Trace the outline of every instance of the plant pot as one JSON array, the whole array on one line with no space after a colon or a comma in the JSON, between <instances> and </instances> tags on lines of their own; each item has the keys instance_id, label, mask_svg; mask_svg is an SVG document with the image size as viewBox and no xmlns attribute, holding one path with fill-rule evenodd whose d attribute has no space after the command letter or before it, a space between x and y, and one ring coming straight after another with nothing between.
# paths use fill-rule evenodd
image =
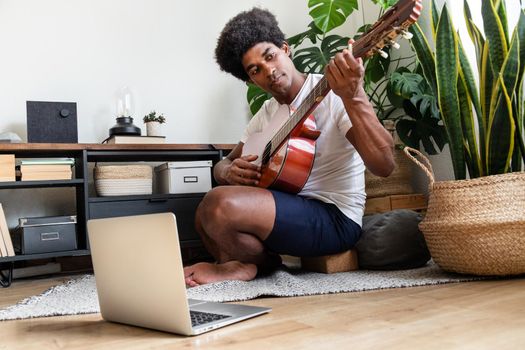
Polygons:
<instances>
[{"instance_id":1,"label":"plant pot","mask_svg":"<svg viewBox=\"0 0 525 350\"><path fill-rule=\"evenodd\" d=\"M394 159L396 164L392 173L387 177L376 176L368 170L365 171L365 190L368 198L381 197L414 193L412 182L413 174L411 162L404 154L402 149L395 148L394 151Z\"/></svg>"},{"instance_id":2,"label":"plant pot","mask_svg":"<svg viewBox=\"0 0 525 350\"><path fill-rule=\"evenodd\" d=\"M432 258L443 270L460 273L480 275L516 275L525 273L525 172L517 172L481 177L468 180L443 181L435 182L432 167L428 159L418 151L407 147L404 152L425 172L429 179L429 198L427 212L419 227L423 233ZM416 154L423 162L418 161L411 153Z\"/></svg>"},{"instance_id":3,"label":"plant pot","mask_svg":"<svg viewBox=\"0 0 525 350\"><path fill-rule=\"evenodd\" d=\"M162 136L162 128L160 123L158 122L147 122L146 125L147 136Z\"/></svg>"}]
</instances>

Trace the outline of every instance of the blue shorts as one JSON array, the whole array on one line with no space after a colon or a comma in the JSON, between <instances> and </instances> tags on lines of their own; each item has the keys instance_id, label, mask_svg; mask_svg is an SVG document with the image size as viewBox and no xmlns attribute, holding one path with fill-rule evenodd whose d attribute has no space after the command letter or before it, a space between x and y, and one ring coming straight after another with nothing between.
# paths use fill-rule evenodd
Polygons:
<instances>
[{"instance_id":1,"label":"blue shorts","mask_svg":"<svg viewBox=\"0 0 525 350\"><path fill-rule=\"evenodd\" d=\"M263 242L266 248L275 253L297 256L319 256L338 253L351 249L357 242L361 234L361 227L342 213L335 205L320 201L278 191L270 190L274 197L276 208L276 215L273 229L267 239Z\"/></svg>"}]
</instances>

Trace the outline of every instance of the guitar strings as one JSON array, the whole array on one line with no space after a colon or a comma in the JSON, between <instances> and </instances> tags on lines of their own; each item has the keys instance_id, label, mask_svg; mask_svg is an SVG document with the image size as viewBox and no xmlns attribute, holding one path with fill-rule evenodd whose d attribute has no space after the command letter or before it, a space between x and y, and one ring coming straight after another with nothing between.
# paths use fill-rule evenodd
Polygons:
<instances>
[{"instance_id":1,"label":"guitar strings","mask_svg":"<svg viewBox=\"0 0 525 350\"><path fill-rule=\"evenodd\" d=\"M306 111L311 108L317 98L328 88L328 84L327 79L323 76L319 82L317 83L297 109L298 110L294 111L290 117L281 127L271 139L269 142L271 143L271 147L265 147L263 154L263 160L268 159L271 154L273 154L276 149L296 126L299 121L303 118Z\"/></svg>"}]
</instances>

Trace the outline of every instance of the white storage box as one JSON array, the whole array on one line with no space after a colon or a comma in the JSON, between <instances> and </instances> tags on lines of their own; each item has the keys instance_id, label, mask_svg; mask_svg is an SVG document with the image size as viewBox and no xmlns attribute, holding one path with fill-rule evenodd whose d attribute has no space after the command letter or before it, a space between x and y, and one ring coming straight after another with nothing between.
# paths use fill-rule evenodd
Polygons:
<instances>
[{"instance_id":1,"label":"white storage box","mask_svg":"<svg viewBox=\"0 0 525 350\"><path fill-rule=\"evenodd\" d=\"M177 194L184 193L203 193L209 191L211 188L211 173L212 161L194 161L190 162L169 162L155 167L156 180L157 184L157 193L163 193Z\"/></svg>"}]
</instances>

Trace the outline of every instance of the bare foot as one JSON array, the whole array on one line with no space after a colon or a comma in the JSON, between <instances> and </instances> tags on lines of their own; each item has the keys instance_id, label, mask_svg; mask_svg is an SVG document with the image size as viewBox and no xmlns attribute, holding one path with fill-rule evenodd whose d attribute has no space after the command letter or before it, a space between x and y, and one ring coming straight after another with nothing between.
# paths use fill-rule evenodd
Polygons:
<instances>
[{"instance_id":1,"label":"bare foot","mask_svg":"<svg viewBox=\"0 0 525 350\"><path fill-rule=\"evenodd\" d=\"M239 280L248 281L254 279L257 273L257 268L255 264L242 263L238 261L230 261L222 264L217 264L202 262L184 268L185 281L187 286L193 287L198 285L227 280Z\"/></svg>"}]
</instances>

